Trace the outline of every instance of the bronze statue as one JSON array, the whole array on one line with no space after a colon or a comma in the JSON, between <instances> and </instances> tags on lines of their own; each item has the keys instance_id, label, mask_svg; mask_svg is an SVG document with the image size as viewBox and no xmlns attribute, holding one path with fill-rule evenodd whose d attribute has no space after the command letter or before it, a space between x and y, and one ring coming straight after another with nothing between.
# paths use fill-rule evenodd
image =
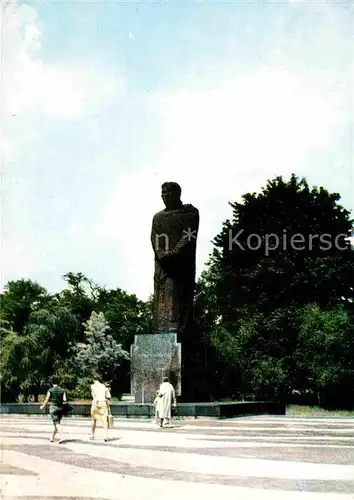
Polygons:
<instances>
[{"instance_id":1,"label":"bronze statue","mask_svg":"<svg viewBox=\"0 0 354 500\"><path fill-rule=\"evenodd\" d=\"M199 212L192 204L183 204L180 198L181 194L181 188L176 182L165 182L162 186L162 199L166 208L154 215L152 223L151 240L155 256L154 293L154 320L156 332L176 332L183 334L189 324L192 314L195 279L196 244L199 225Z\"/></svg>"}]
</instances>

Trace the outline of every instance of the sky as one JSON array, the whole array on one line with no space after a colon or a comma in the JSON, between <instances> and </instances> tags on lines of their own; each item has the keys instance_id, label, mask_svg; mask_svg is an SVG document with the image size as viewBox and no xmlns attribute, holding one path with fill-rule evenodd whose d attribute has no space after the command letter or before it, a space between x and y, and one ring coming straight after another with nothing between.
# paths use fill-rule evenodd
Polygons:
<instances>
[{"instance_id":1,"label":"sky","mask_svg":"<svg viewBox=\"0 0 354 500\"><path fill-rule=\"evenodd\" d=\"M153 291L153 255L150 240L152 214L163 208L159 190L163 181L177 181L182 187L182 202L194 204L201 212L197 254L197 275L205 268L215 235L220 232L222 222L231 216L230 201L239 201L245 192L260 191L266 180L280 174L288 178L292 172L306 177L309 183L342 194L342 206L354 210L354 2L267 1L199 2L176 0L172 2L55 1L24 2L1 0L2 92L2 248L1 283L22 278L34 279L53 293L66 287L62 277L66 272L81 272L98 284L134 293L143 300Z\"/></svg>"}]
</instances>

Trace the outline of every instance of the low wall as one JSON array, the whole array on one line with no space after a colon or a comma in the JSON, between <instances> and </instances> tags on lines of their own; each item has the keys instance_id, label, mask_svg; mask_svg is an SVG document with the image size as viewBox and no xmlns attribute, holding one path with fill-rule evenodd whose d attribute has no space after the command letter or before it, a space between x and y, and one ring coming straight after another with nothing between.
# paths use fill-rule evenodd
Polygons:
<instances>
[{"instance_id":1,"label":"low wall","mask_svg":"<svg viewBox=\"0 0 354 500\"><path fill-rule=\"evenodd\" d=\"M285 404L277 402L230 402L224 403L214 402L212 403L179 403L173 416L198 418L199 417L226 418L232 418L240 416L269 414L267 415L286 415ZM150 404L143 404L127 402L111 403L111 414L117 417L136 418L143 417L152 418L154 415L154 407ZM40 409L41 403L10 403L6 404L0 404L0 414L35 415L41 415L46 414L50 411L47 406L45 410ZM90 416L90 404L80 403L70 403L74 408L70 415L88 417Z\"/></svg>"}]
</instances>

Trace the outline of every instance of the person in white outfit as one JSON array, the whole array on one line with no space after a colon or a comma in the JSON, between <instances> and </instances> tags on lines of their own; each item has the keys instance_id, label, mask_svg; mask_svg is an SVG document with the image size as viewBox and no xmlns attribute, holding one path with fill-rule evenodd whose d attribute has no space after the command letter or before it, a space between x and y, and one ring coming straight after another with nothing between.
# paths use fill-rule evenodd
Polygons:
<instances>
[{"instance_id":1,"label":"person in white outfit","mask_svg":"<svg viewBox=\"0 0 354 500\"><path fill-rule=\"evenodd\" d=\"M171 417L171 409L176 407L176 403L175 390L171 383L169 382L167 377L164 377L163 382L160 386L158 393L159 393L156 409L158 413L160 421L160 427L163 427L163 424L170 425Z\"/></svg>"},{"instance_id":2,"label":"person in white outfit","mask_svg":"<svg viewBox=\"0 0 354 500\"><path fill-rule=\"evenodd\" d=\"M102 383L101 383L98 375L93 376L93 383L91 386L92 401L91 410L91 420L92 418L90 440L95 438L96 423L98 420L102 421L104 429L105 435L104 441L107 442L108 440L108 415L109 403L111 396L109 389Z\"/></svg>"}]
</instances>

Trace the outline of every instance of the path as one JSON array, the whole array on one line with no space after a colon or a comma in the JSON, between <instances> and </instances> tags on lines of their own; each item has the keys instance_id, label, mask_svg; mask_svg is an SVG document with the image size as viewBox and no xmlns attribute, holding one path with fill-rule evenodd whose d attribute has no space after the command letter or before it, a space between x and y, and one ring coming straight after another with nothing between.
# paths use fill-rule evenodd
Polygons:
<instances>
[{"instance_id":1,"label":"path","mask_svg":"<svg viewBox=\"0 0 354 500\"><path fill-rule=\"evenodd\" d=\"M116 420L108 443L103 443L103 432L99 427L95 442L88 441L89 423L88 419L68 418L64 420L66 440L63 444L49 443L50 417L2 416L0 422L2 447L1 498L43 499L86 499L147 500L156 499L164 490L169 500L193 499L214 500L354 500L354 419L298 418L268 416L262 417L247 417L225 421L205 420L175 421L171 429L160 429L149 421Z\"/></svg>"}]
</instances>

